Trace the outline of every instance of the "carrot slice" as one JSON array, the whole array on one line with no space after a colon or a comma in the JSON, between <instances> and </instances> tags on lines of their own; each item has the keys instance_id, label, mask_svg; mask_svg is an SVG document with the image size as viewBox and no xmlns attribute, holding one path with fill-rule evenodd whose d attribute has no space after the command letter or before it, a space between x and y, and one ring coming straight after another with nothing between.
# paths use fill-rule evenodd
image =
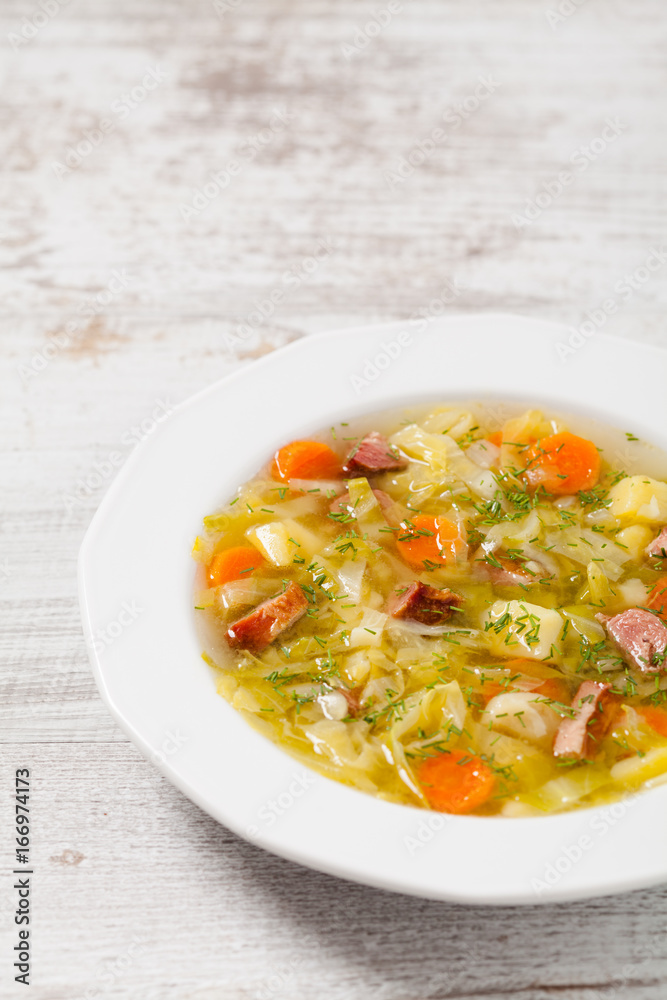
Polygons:
<instances>
[{"instance_id":1,"label":"carrot slice","mask_svg":"<svg viewBox=\"0 0 667 1000\"><path fill-rule=\"evenodd\" d=\"M428 758L420 768L418 777L425 795L431 807L438 811L459 814L469 813L481 806L490 798L495 786L495 777L490 768L478 757L461 750L453 750L436 757Z\"/></svg>"},{"instance_id":2,"label":"carrot slice","mask_svg":"<svg viewBox=\"0 0 667 1000\"><path fill-rule=\"evenodd\" d=\"M660 618L667 622L667 575L660 578L651 591L647 599L645 607L655 610Z\"/></svg>"},{"instance_id":3,"label":"carrot slice","mask_svg":"<svg viewBox=\"0 0 667 1000\"><path fill-rule=\"evenodd\" d=\"M644 718L650 727L661 736L667 737L667 712L663 709L650 706L646 706L639 709L638 711Z\"/></svg>"},{"instance_id":4,"label":"carrot slice","mask_svg":"<svg viewBox=\"0 0 667 1000\"><path fill-rule=\"evenodd\" d=\"M512 671L526 674L540 678L545 676L542 662L520 657L499 661L503 667Z\"/></svg>"},{"instance_id":5,"label":"carrot slice","mask_svg":"<svg viewBox=\"0 0 667 1000\"><path fill-rule=\"evenodd\" d=\"M571 700L570 689L565 679L554 677L545 679L538 686L533 689L531 693L540 698L546 698L569 706ZM496 681L485 681L480 691L486 703L499 694L520 689L511 683L500 683ZM535 672L525 668L524 664L532 665L530 661L520 660L508 661L503 665L517 672L521 672L530 676L535 676Z\"/></svg>"},{"instance_id":6,"label":"carrot slice","mask_svg":"<svg viewBox=\"0 0 667 1000\"><path fill-rule=\"evenodd\" d=\"M486 704L498 695L507 693L508 689L507 685L494 681L485 680L481 687L479 692Z\"/></svg>"},{"instance_id":7,"label":"carrot slice","mask_svg":"<svg viewBox=\"0 0 667 1000\"><path fill-rule=\"evenodd\" d=\"M339 478L342 473L341 463L338 457L330 447L322 442L310 440L298 440L288 444L275 453L271 469L272 478L286 481L292 478L307 479L328 479Z\"/></svg>"},{"instance_id":8,"label":"carrot slice","mask_svg":"<svg viewBox=\"0 0 667 1000\"><path fill-rule=\"evenodd\" d=\"M455 560L457 553L463 549L464 543L457 524L442 516L416 515L408 521L402 523L402 533L397 536L397 548L402 558L412 566L423 569L425 565L445 566L448 560Z\"/></svg>"},{"instance_id":9,"label":"carrot slice","mask_svg":"<svg viewBox=\"0 0 667 1000\"><path fill-rule=\"evenodd\" d=\"M207 566L207 577L209 587L217 586L250 575L254 569L259 568L265 561L264 557L253 547L245 546L238 546L216 553L209 562Z\"/></svg>"},{"instance_id":10,"label":"carrot slice","mask_svg":"<svg viewBox=\"0 0 667 1000\"><path fill-rule=\"evenodd\" d=\"M543 487L548 493L562 495L590 489L598 482L600 471L600 456L594 442L566 432L540 438L527 452L526 467L522 474L532 488Z\"/></svg>"},{"instance_id":11,"label":"carrot slice","mask_svg":"<svg viewBox=\"0 0 667 1000\"><path fill-rule=\"evenodd\" d=\"M565 705L570 705L572 698L569 686L566 681L558 678L547 678L539 687L534 690L535 694L540 696Z\"/></svg>"},{"instance_id":12,"label":"carrot slice","mask_svg":"<svg viewBox=\"0 0 667 1000\"><path fill-rule=\"evenodd\" d=\"M501 430L486 435L486 440L498 447L501 447L503 440L503 434Z\"/></svg>"}]
</instances>

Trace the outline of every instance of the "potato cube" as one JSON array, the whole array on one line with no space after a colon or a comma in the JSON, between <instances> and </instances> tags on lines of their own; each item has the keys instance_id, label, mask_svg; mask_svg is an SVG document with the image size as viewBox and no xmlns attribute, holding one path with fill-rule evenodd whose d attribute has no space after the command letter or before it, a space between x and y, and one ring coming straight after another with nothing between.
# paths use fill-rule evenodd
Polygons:
<instances>
[{"instance_id":1,"label":"potato cube","mask_svg":"<svg viewBox=\"0 0 667 1000\"><path fill-rule=\"evenodd\" d=\"M250 528L246 533L246 537L260 552L265 558L275 566L290 566L296 556L310 559L324 544L324 540L297 522L291 519L286 519L281 522L277 521L268 523Z\"/></svg>"},{"instance_id":2,"label":"potato cube","mask_svg":"<svg viewBox=\"0 0 667 1000\"><path fill-rule=\"evenodd\" d=\"M492 651L497 655L509 657L526 657L534 659L557 659L561 652L558 644L562 634L564 623L560 614L556 611L522 601L496 601L486 613L484 623L485 633Z\"/></svg>"},{"instance_id":3,"label":"potato cube","mask_svg":"<svg viewBox=\"0 0 667 1000\"><path fill-rule=\"evenodd\" d=\"M289 540L289 533L285 525L279 522L272 522L251 528L246 533L246 537L260 552L267 560L275 566L286 566L291 564L295 555L298 551L298 546Z\"/></svg>"},{"instance_id":4,"label":"potato cube","mask_svg":"<svg viewBox=\"0 0 667 1000\"><path fill-rule=\"evenodd\" d=\"M610 491L610 513L625 523L629 521L636 521L647 524L659 525L667 523L667 484L646 476L637 475L625 478L613 486Z\"/></svg>"},{"instance_id":5,"label":"potato cube","mask_svg":"<svg viewBox=\"0 0 667 1000\"><path fill-rule=\"evenodd\" d=\"M619 531L615 537L615 541L619 544L625 547L631 559L635 562L641 562L645 556L645 550L654 537L655 532L645 524L633 524Z\"/></svg>"},{"instance_id":6,"label":"potato cube","mask_svg":"<svg viewBox=\"0 0 667 1000\"><path fill-rule=\"evenodd\" d=\"M614 781L626 785L638 785L663 773L667 767L667 748L661 747L650 750L642 757L630 757L615 764L611 770L611 775Z\"/></svg>"}]
</instances>

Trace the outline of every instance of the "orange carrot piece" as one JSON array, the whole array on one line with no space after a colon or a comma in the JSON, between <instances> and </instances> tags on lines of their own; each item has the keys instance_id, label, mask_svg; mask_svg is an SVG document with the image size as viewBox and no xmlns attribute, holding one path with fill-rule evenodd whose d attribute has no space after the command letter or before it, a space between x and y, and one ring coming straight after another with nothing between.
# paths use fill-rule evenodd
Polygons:
<instances>
[{"instance_id":1,"label":"orange carrot piece","mask_svg":"<svg viewBox=\"0 0 667 1000\"><path fill-rule=\"evenodd\" d=\"M339 478L342 473L341 463L338 457L330 447L322 442L310 440L298 440L288 444L275 453L271 469L271 474L274 479L286 481L292 478L305 479L330 479Z\"/></svg>"},{"instance_id":2,"label":"orange carrot piece","mask_svg":"<svg viewBox=\"0 0 667 1000\"><path fill-rule=\"evenodd\" d=\"M667 713L664 709L651 706L646 706L638 709L639 712L644 718L650 727L661 736L667 737Z\"/></svg>"},{"instance_id":3,"label":"orange carrot piece","mask_svg":"<svg viewBox=\"0 0 667 1000\"><path fill-rule=\"evenodd\" d=\"M238 546L216 553L209 562L207 568L208 587L220 586L225 583L250 575L254 569L259 568L265 561L264 557L253 547L245 546Z\"/></svg>"},{"instance_id":4,"label":"orange carrot piece","mask_svg":"<svg viewBox=\"0 0 667 1000\"><path fill-rule=\"evenodd\" d=\"M660 578L651 591L647 599L645 607L655 610L660 618L667 622L667 575Z\"/></svg>"},{"instance_id":5,"label":"orange carrot piece","mask_svg":"<svg viewBox=\"0 0 667 1000\"><path fill-rule=\"evenodd\" d=\"M508 689L507 685L494 681L485 680L481 687L479 692L484 700L485 705L495 697L501 694L507 693Z\"/></svg>"},{"instance_id":6,"label":"orange carrot piece","mask_svg":"<svg viewBox=\"0 0 667 1000\"><path fill-rule=\"evenodd\" d=\"M407 522L403 522L400 533L397 537L397 546L399 553L404 560L414 567L423 569L425 563L445 566L448 560L454 561L464 544L457 524L442 516L416 515Z\"/></svg>"},{"instance_id":7,"label":"orange carrot piece","mask_svg":"<svg viewBox=\"0 0 667 1000\"><path fill-rule=\"evenodd\" d=\"M567 432L563 432L539 439L527 452L526 465L523 475L533 489L542 486L548 493L559 495L569 494L590 489L598 482L600 471L600 458L598 450L593 442Z\"/></svg>"},{"instance_id":8,"label":"orange carrot piece","mask_svg":"<svg viewBox=\"0 0 667 1000\"><path fill-rule=\"evenodd\" d=\"M501 430L486 435L486 440L498 447L502 447L503 438L503 434Z\"/></svg>"},{"instance_id":9,"label":"orange carrot piece","mask_svg":"<svg viewBox=\"0 0 667 1000\"><path fill-rule=\"evenodd\" d=\"M530 692L539 698L546 698L567 705L571 702L570 690L566 680L555 677L544 680ZM486 703L499 694L520 689L511 683L502 684L496 681L485 681L480 691ZM529 671L521 666L527 662L523 660L516 660L513 668L511 660L504 664L515 672L521 672L530 676L535 676Z\"/></svg>"},{"instance_id":10,"label":"orange carrot piece","mask_svg":"<svg viewBox=\"0 0 667 1000\"><path fill-rule=\"evenodd\" d=\"M533 693L537 695L565 705L570 705L572 698L569 687L566 681L555 677L546 679Z\"/></svg>"},{"instance_id":11,"label":"orange carrot piece","mask_svg":"<svg viewBox=\"0 0 667 1000\"><path fill-rule=\"evenodd\" d=\"M483 805L492 795L495 784L495 777L490 768L478 757L461 750L454 750L435 757L429 758L420 766L418 777L430 807L438 811L459 814L469 813Z\"/></svg>"},{"instance_id":12,"label":"orange carrot piece","mask_svg":"<svg viewBox=\"0 0 667 1000\"><path fill-rule=\"evenodd\" d=\"M514 673L517 672L526 674L530 676L543 677L544 674L540 667L545 666L539 661L527 658L519 657L505 660L499 662L505 668L510 670Z\"/></svg>"}]
</instances>

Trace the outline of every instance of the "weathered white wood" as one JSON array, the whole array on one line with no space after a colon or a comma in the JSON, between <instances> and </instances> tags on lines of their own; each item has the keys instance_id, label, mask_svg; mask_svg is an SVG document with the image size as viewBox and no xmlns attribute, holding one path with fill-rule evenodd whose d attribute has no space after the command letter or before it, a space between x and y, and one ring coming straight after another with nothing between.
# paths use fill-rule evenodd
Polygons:
<instances>
[{"instance_id":1,"label":"weathered white wood","mask_svg":"<svg viewBox=\"0 0 667 1000\"><path fill-rule=\"evenodd\" d=\"M34 772L35 950L33 998L71 1000L87 995L138 1000L247 1000L258 997L402 1000L526 998L663 1000L667 987L667 892L663 889L568 906L494 911L447 906L380 893L300 869L239 841L182 797L125 741L96 694L81 638L76 597L76 553L95 507L144 424L208 383L280 344L317 330L411 316L455 286L454 310L511 310L578 323L612 296L620 307L603 325L606 331L665 345L666 270L661 267L624 302L613 286L662 246L667 218L664 117L666 20L660 0L587 0L552 28L546 16L557 0L405 0L384 29L351 55L347 49L387 4L342 0L232 0L223 18L204 0L70 0L15 52L9 36L42 9L19 0L5 0L0 11L0 164L0 476L0 594L1 602L0 797L4 884L9 889L9 779L18 765ZM607 120L620 119L620 133L529 225L517 228L513 219L570 164L571 155L600 136ZM180 208L267 126L276 110L290 117L201 212L188 221ZM24 995L11 983L12 893L0 901L0 974L3 997ZM62 176L53 167L107 116L115 126L78 166ZM125 118L111 108L153 68L162 81ZM442 120L473 94L482 76L494 91L456 128ZM446 133L422 165L395 180L400 165L441 125ZM277 286L286 295L272 316L248 319ZM305 260L328 238L332 249L310 275ZM120 288L107 304L97 305L115 274ZM253 331L235 343L227 338L250 321Z\"/></svg>"}]
</instances>

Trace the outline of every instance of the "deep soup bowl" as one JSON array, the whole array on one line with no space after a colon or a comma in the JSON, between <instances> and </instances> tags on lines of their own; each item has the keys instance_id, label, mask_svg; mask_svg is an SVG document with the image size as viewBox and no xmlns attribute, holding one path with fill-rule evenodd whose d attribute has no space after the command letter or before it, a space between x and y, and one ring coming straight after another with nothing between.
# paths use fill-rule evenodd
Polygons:
<instances>
[{"instance_id":1,"label":"deep soup bowl","mask_svg":"<svg viewBox=\"0 0 667 1000\"><path fill-rule=\"evenodd\" d=\"M659 349L598 334L587 337L555 324L505 314L412 321L306 337L217 382L180 406L135 449L110 488L92 522L81 549L79 567L82 618L94 675L111 713L132 740L184 794L236 834L294 862L369 885L435 899L481 904L532 904L576 899L645 887L667 881L667 784L608 806L534 818L453 816L378 800L311 771L258 733L217 693L213 672L203 661L192 606L195 567L190 552L203 516L220 506L281 444L345 420L417 401L508 401L601 420L667 449L666 353Z\"/></svg>"}]
</instances>

